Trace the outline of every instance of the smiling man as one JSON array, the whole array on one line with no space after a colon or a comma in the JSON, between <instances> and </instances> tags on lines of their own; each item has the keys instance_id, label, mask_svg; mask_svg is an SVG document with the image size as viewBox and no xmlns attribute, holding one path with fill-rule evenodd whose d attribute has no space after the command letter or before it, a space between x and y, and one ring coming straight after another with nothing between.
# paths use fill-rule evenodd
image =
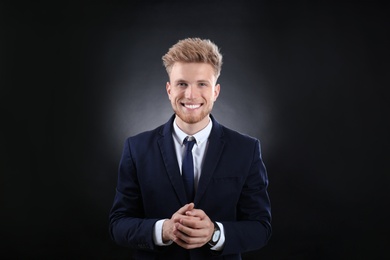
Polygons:
<instances>
[{"instance_id":1,"label":"smiling man","mask_svg":"<svg viewBox=\"0 0 390 260\"><path fill-rule=\"evenodd\" d=\"M241 259L241 253L259 249L266 245L271 235L271 213L270 202L267 190L268 180L266 169L262 159L259 140L229 129L218 123L211 114L213 106L220 93L220 85L216 83L220 75L222 64L222 57L217 46L208 39L189 38L178 41L162 58L169 77L166 88L174 113L167 123L155 129L127 138L120 161L116 193L110 215L110 235L117 244L134 249L134 259Z\"/></svg>"},{"instance_id":2,"label":"smiling man","mask_svg":"<svg viewBox=\"0 0 390 260\"><path fill-rule=\"evenodd\" d=\"M216 83L217 78L211 65L206 63L200 63L190 62L192 63L175 62L170 69L169 77L171 81L166 84L167 92L176 116L176 122L179 128L186 130L186 133L192 135L204 128L208 124L210 120L209 116L211 112L213 105L219 94L220 88L219 84Z\"/></svg>"}]
</instances>

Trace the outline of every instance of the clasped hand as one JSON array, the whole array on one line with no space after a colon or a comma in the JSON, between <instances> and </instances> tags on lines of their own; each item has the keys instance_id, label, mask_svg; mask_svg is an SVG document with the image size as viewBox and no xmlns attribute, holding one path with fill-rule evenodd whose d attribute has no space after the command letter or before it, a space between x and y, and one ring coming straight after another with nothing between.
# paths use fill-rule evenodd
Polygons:
<instances>
[{"instance_id":1,"label":"clasped hand","mask_svg":"<svg viewBox=\"0 0 390 260\"><path fill-rule=\"evenodd\" d=\"M185 205L172 215L171 219L167 220L163 223L163 241L166 242L171 240L180 246L186 249L191 249L201 247L207 243L211 238L214 231L214 225L213 223L203 210L197 209L194 208L194 203L190 203Z\"/></svg>"}]
</instances>

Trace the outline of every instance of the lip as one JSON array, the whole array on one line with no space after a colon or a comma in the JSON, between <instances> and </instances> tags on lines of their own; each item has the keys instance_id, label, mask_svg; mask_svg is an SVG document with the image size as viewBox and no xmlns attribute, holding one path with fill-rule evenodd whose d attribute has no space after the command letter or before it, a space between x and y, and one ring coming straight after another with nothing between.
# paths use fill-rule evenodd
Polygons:
<instances>
[{"instance_id":1,"label":"lip","mask_svg":"<svg viewBox=\"0 0 390 260\"><path fill-rule=\"evenodd\" d=\"M181 103L182 106L190 110L194 110L199 108L204 104L200 103Z\"/></svg>"}]
</instances>

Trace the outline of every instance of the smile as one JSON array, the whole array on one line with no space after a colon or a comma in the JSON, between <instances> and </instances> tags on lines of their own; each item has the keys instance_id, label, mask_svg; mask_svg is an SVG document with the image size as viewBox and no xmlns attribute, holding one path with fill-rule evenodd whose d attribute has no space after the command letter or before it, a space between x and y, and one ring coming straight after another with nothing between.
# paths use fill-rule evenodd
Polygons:
<instances>
[{"instance_id":1,"label":"smile","mask_svg":"<svg viewBox=\"0 0 390 260\"><path fill-rule=\"evenodd\" d=\"M189 109L196 109L200 107L202 105L200 104L182 104L183 106Z\"/></svg>"}]
</instances>

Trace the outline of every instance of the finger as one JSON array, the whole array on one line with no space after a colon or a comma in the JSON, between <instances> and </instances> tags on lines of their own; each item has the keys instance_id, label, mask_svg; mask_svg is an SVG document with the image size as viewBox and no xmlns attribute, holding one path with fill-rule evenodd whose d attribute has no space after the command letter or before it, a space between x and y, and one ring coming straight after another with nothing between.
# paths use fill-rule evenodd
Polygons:
<instances>
[{"instance_id":1,"label":"finger","mask_svg":"<svg viewBox=\"0 0 390 260\"><path fill-rule=\"evenodd\" d=\"M202 247L205 243L197 243L193 244L195 243L190 244L185 242L182 240L177 238L174 242L181 247L185 249L191 249L198 248Z\"/></svg>"},{"instance_id":2,"label":"finger","mask_svg":"<svg viewBox=\"0 0 390 260\"><path fill-rule=\"evenodd\" d=\"M188 216L186 217L180 218L178 222L184 226L190 227L195 229L204 227L205 225L199 217Z\"/></svg>"},{"instance_id":3,"label":"finger","mask_svg":"<svg viewBox=\"0 0 390 260\"><path fill-rule=\"evenodd\" d=\"M195 248L200 247L207 243L209 239L207 238L209 237L203 236L198 237L196 236L190 236L180 230L180 229L183 230L184 229L179 228L175 230L175 240L172 240L180 246L187 249Z\"/></svg>"},{"instance_id":4,"label":"finger","mask_svg":"<svg viewBox=\"0 0 390 260\"><path fill-rule=\"evenodd\" d=\"M180 214L182 215L186 213L184 212L190 211L194 209L194 203L188 203L190 204L186 204L182 207L175 213Z\"/></svg>"},{"instance_id":5,"label":"finger","mask_svg":"<svg viewBox=\"0 0 390 260\"><path fill-rule=\"evenodd\" d=\"M197 209L194 209L187 211L184 213L188 216L199 217L201 219L205 219L207 216L203 210Z\"/></svg>"},{"instance_id":6,"label":"finger","mask_svg":"<svg viewBox=\"0 0 390 260\"><path fill-rule=\"evenodd\" d=\"M178 223L176 223L175 228L178 232L175 233L177 233L179 238L180 238L186 242L189 242L187 238L196 236L194 230L194 229L187 227Z\"/></svg>"},{"instance_id":7,"label":"finger","mask_svg":"<svg viewBox=\"0 0 390 260\"><path fill-rule=\"evenodd\" d=\"M172 217L172 221L175 223L190 223L192 221L200 221L200 219L196 217L181 215L175 215ZM196 218L198 219L195 219Z\"/></svg>"},{"instance_id":8,"label":"finger","mask_svg":"<svg viewBox=\"0 0 390 260\"><path fill-rule=\"evenodd\" d=\"M198 228L200 229L194 228L193 228L176 223L175 228L178 231L183 234L187 237L192 238L207 238L208 234L208 230L203 228ZM185 240L186 242L190 242L189 241L188 239L182 239Z\"/></svg>"}]
</instances>

